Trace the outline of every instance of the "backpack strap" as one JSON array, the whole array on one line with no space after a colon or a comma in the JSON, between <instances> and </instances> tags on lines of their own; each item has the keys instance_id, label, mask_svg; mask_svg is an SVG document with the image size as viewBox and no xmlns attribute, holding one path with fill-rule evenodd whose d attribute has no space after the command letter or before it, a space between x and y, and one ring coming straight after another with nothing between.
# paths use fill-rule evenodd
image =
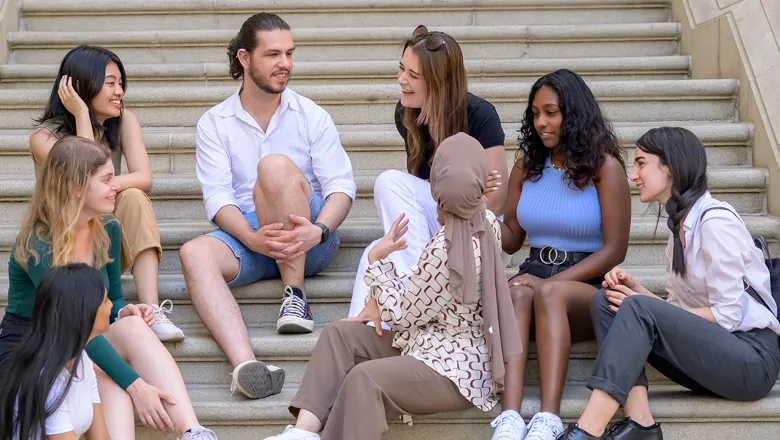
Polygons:
<instances>
[{"instance_id":1,"label":"backpack strap","mask_svg":"<svg viewBox=\"0 0 780 440\"><path fill-rule=\"evenodd\" d=\"M745 287L745 291L756 301L771 311L771 309L761 296L756 291L743 277L743 283ZM769 252L767 244L763 236L753 240L754 244L762 250L768 258ZM704 210L700 216L700 222L706 213L713 210L725 210L730 212L736 216L741 222L742 220L733 210L720 206L716 207L712 207ZM769 267L770 271L771 267Z\"/></svg>"}]
</instances>

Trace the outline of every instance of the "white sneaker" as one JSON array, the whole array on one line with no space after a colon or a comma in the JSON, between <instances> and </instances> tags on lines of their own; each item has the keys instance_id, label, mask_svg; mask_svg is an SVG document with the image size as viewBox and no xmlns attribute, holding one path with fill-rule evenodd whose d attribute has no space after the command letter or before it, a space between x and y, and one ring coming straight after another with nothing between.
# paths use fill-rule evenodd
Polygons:
<instances>
[{"instance_id":1,"label":"white sneaker","mask_svg":"<svg viewBox=\"0 0 780 440\"><path fill-rule=\"evenodd\" d=\"M495 430L491 440L523 440L526 436L526 426L524 421L519 413L513 410L504 411L490 423Z\"/></svg>"},{"instance_id":2,"label":"white sneaker","mask_svg":"<svg viewBox=\"0 0 780 440\"><path fill-rule=\"evenodd\" d=\"M212 430L199 426L184 433L180 440L219 440L215 433Z\"/></svg>"},{"instance_id":3,"label":"white sneaker","mask_svg":"<svg viewBox=\"0 0 780 440\"><path fill-rule=\"evenodd\" d=\"M154 311L154 316L155 320L151 328L160 341L182 341L185 337L181 329L175 326L166 315L172 313L173 305L170 300L165 300L160 305L150 304Z\"/></svg>"},{"instance_id":4,"label":"white sneaker","mask_svg":"<svg viewBox=\"0 0 780 440\"><path fill-rule=\"evenodd\" d=\"M540 412L534 416L528 425L528 433L525 440L554 440L563 432L564 428L560 417L554 414L547 412Z\"/></svg>"},{"instance_id":5,"label":"white sneaker","mask_svg":"<svg viewBox=\"0 0 780 440\"><path fill-rule=\"evenodd\" d=\"M231 395L237 390L250 399L259 399L281 392L285 379L285 370L274 366L268 365L256 360L252 360L240 364L235 367L232 374Z\"/></svg>"},{"instance_id":6,"label":"white sneaker","mask_svg":"<svg viewBox=\"0 0 780 440\"><path fill-rule=\"evenodd\" d=\"M311 432L293 427L292 425L288 425L285 430L281 435L268 437L263 440L320 440L320 436L316 433Z\"/></svg>"}]
</instances>

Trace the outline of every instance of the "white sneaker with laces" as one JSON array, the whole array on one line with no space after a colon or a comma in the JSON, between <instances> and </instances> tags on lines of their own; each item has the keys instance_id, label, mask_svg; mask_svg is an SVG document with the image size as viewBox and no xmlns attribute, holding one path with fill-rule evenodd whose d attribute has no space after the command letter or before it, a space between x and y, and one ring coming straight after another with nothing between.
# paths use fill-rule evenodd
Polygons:
<instances>
[{"instance_id":1,"label":"white sneaker with laces","mask_svg":"<svg viewBox=\"0 0 780 440\"><path fill-rule=\"evenodd\" d=\"M316 433L314 433L304 430L296 428L292 425L288 425L285 430L281 435L268 437L263 440L320 440L320 436Z\"/></svg>"},{"instance_id":2,"label":"white sneaker with laces","mask_svg":"<svg viewBox=\"0 0 780 440\"><path fill-rule=\"evenodd\" d=\"M491 425L495 430L491 440L523 440L526 436L526 426L524 421L519 413L513 410L507 410L503 412L491 422Z\"/></svg>"},{"instance_id":3,"label":"white sneaker with laces","mask_svg":"<svg viewBox=\"0 0 780 440\"><path fill-rule=\"evenodd\" d=\"M184 433L180 440L219 440L215 432L206 428L199 426Z\"/></svg>"},{"instance_id":4,"label":"white sneaker with laces","mask_svg":"<svg viewBox=\"0 0 780 440\"><path fill-rule=\"evenodd\" d=\"M563 432L564 428L560 417L554 414L547 412L540 412L533 417L527 427L528 433L525 440L555 440Z\"/></svg>"},{"instance_id":5,"label":"white sneaker with laces","mask_svg":"<svg viewBox=\"0 0 780 440\"><path fill-rule=\"evenodd\" d=\"M182 341L185 337L181 329L175 326L167 316L172 312L173 306L172 302L169 300L165 300L160 305L154 304L150 304L154 311L154 316L155 320L151 328L160 341Z\"/></svg>"}]
</instances>

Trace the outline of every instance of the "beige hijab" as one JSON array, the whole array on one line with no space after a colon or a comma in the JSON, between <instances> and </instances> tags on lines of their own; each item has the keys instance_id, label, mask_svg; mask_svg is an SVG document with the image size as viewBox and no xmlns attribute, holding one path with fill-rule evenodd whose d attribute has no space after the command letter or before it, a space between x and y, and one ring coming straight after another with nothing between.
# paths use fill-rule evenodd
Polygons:
<instances>
[{"instance_id":1,"label":"beige hijab","mask_svg":"<svg viewBox=\"0 0 780 440\"><path fill-rule=\"evenodd\" d=\"M450 292L455 300L464 304L473 304L480 300L478 282L476 278L476 266L472 245L472 237L480 237L482 278L481 289L483 327L488 346L491 351L491 368L497 392L501 392L504 386L505 362L523 352L510 295L499 244L493 234L491 226L486 218L486 207L482 199L488 168L486 152L477 140L463 133L459 133L442 141L438 147L433 160L430 178L432 194L444 216L444 230L448 256L448 266L450 274Z\"/></svg>"}]
</instances>

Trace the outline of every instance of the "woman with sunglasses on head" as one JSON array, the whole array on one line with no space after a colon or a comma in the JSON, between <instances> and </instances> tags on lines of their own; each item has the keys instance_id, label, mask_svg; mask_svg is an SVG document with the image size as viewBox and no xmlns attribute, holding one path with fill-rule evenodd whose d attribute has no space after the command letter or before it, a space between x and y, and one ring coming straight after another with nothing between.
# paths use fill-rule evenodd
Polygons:
<instances>
[{"instance_id":1,"label":"woman with sunglasses on head","mask_svg":"<svg viewBox=\"0 0 780 440\"><path fill-rule=\"evenodd\" d=\"M162 341L179 341L185 338L183 332L172 323L166 315L173 309L169 299L160 304L158 294L158 272L161 253L160 232L148 194L152 187L152 173L140 125L134 113L124 107L123 98L128 84L122 62L114 53L101 47L82 45L71 50L62 60L46 109L29 141L37 175L55 141L64 136L73 135L100 142L110 149L115 168L116 182L120 189L117 195L114 215L122 226L122 247L121 270L129 269L133 275L140 302L152 307L155 319L152 329ZM121 175L121 160L124 155L129 173Z\"/></svg>"},{"instance_id":2,"label":"woman with sunglasses on head","mask_svg":"<svg viewBox=\"0 0 780 440\"><path fill-rule=\"evenodd\" d=\"M401 97L395 112L395 124L406 146L407 171L389 170L379 175L374 185L374 199L385 234L396 218L403 213L409 220L410 226L405 238L409 248L393 253L389 258L401 272L415 264L427 242L439 229L436 214L436 204L431 195L429 182L431 162L439 143L459 132L463 132L478 140L488 154L489 170L494 171L486 186L486 207L497 215L502 213L506 193L500 182L507 172L504 145L505 135L497 112L489 102L468 92L468 79L460 46L451 36L442 32L429 32L425 26L418 26L412 37L404 42L398 75ZM362 276L368 266L368 254L376 241L367 248L362 256L353 290L349 316L356 316L363 308L368 291Z\"/></svg>"},{"instance_id":3,"label":"woman with sunglasses on head","mask_svg":"<svg viewBox=\"0 0 780 440\"><path fill-rule=\"evenodd\" d=\"M780 323L777 318L777 304L770 291L770 275L761 250L755 246L750 233L733 207L712 197L707 189L707 159L704 147L694 134L682 128L664 127L650 130L637 141L634 171L630 177L637 185L642 203L657 202L665 207L671 233L665 253L668 263L665 301L641 285L626 271L617 266L606 275L603 290L593 297L591 309L599 350L593 373L587 385L593 393L578 423L571 425L559 438L567 440L593 439L626 440L661 440L663 436L650 411L645 363L649 364L674 382L695 392L735 401L755 401L767 395L773 388L780 372ZM619 406L624 406L626 418L606 428Z\"/></svg>"},{"instance_id":4,"label":"woman with sunglasses on head","mask_svg":"<svg viewBox=\"0 0 780 440\"><path fill-rule=\"evenodd\" d=\"M100 271L83 263L73 263L49 271L42 279L37 289L29 327L20 342L3 365L3 373L0 377L0 440L14 440L23 439L74 440L84 435L87 440L110 440L103 414L93 362L84 351L88 342L108 331L112 305Z\"/></svg>"},{"instance_id":5,"label":"woman with sunglasses on head","mask_svg":"<svg viewBox=\"0 0 780 440\"><path fill-rule=\"evenodd\" d=\"M508 387L502 395L503 413L492 422L496 429L493 440L552 440L564 430L559 414L572 342L594 339L590 315L590 301L600 287L605 273L624 260L628 247L631 217L630 194L622 152L610 123L604 117L597 101L581 77L569 70L557 70L538 79L532 87L520 131L520 148L510 176L502 235L503 250L513 255L527 241L531 249L529 257L520 265L518 274L509 281L523 346L533 339L536 347L541 393L541 409L526 426L518 412L521 405L528 352L524 352L517 364L508 367L517 377L517 387Z\"/></svg>"},{"instance_id":6,"label":"woman with sunglasses on head","mask_svg":"<svg viewBox=\"0 0 780 440\"><path fill-rule=\"evenodd\" d=\"M150 309L126 303L123 297L120 267L121 250L120 227L111 214L114 210L117 191L110 151L103 145L81 137L66 136L52 146L42 167L34 193L13 248L8 267L9 286L6 313L0 325L0 367L10 352L17 347L30 324L37 288L50 269L72 263L83 263L97 268L101 273L113 305L110 317L112 324L105 336L96 336L86 346L86 351L100 369L97 378L106 421L112 440L134 440L135 434L134 407L143 424L164 431L174 431L183 439L216 439L215 434L199 425L180 372L173 358L149 327L154 318Z\"/></svg>"}]
</instances>

